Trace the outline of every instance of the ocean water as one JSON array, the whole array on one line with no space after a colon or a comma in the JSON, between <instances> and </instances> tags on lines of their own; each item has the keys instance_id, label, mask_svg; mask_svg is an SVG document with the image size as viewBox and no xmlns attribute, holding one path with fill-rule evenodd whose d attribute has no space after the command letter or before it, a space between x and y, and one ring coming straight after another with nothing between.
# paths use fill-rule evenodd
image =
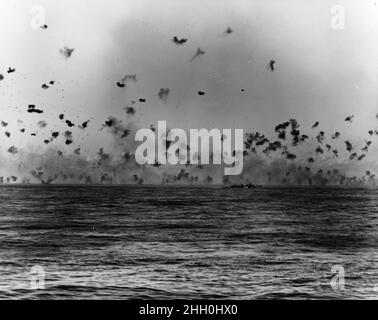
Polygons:
<instances>
[{"instance_id":1,"label":"ocean water","mask_svg":"<svg viewBox=\"0 0 378 320\"><path fill-rule=\"evenodd\" d=\"M351 299L378 299L378 190L331 188L291 188L231 189L218 187L150 186L4 186L0 187L0 299L128 299L132 298L233 299L324 299L330 298ZM34 289L31 283L33 266L40 266L44 272L44 289ZM331 284L339 270L344 270L345 286Z\"/></svg>"}]
</instances>

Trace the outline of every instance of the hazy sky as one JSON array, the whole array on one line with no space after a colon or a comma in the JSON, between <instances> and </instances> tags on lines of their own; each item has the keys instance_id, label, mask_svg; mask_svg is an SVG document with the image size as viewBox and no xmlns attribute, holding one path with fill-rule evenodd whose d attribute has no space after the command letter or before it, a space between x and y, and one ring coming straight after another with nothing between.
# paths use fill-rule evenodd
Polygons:
<instances>
[{"instance_id":1,"label":"hazy sky","mask_svg":"<svg viewBox=\"0 0 378 320\"><path fill-rule=\"evenodd\" d=\"M376 126L378 51L378 8L374 1L348 1L258 0L252 1L178 0L100 0L58 0L52 1L0 0L0 71L6 78L0 82L0 97L1 117L10 123L10 128L20 128L16 121L20 118L31 131L36 127L37 120L45 119L48 123L46 137L55 129L67 129L57 116L62 112L75 122L91 119L92 126L81 141L88 146L97 146L111 140L97 130L108 116L125 116L123 108L139 98L145 98L148 102L136 104L137 113L135 117L138 126L144 127L159 120L167 120L170 127L196 128L217 128L237 127L272 134L276 124L295 117L305 132L316 121L320 121L320 129L330 133L336 128L346 131L353 137L363 139L368 128ZM33 29L30 25L33 15L30 11L35 4L45 7L47 30ZM331 7L340 4L345 8L345 30L331 29ZM12 143L20 145L28 144L44 147L42 139L16 133L12 138ZM124 74L137 74L137 81L126 88L118 88L115 84ZM27 105L33 103L46 111L42 116L26 113ZM65 46L76 49L67 61L58 51ZM159 88L170 88L170 94L166 102L158 98ZM177 46L170 40L175 36L189 39L183 46ZM42 90L40 85L51 80L57 81L50 90ZM189 62L199 46L206 54ZM349 125L342 120L351 113L355 115L353 124ZM276 60L274 73L267 69L270 59ZM16 72L8 75L6 71L10 66L16 68ZM227 36L222 33L229 27L235 31ZM200 90L207 92L203 97L196 94Z\"/></svg>"}]
</instances>

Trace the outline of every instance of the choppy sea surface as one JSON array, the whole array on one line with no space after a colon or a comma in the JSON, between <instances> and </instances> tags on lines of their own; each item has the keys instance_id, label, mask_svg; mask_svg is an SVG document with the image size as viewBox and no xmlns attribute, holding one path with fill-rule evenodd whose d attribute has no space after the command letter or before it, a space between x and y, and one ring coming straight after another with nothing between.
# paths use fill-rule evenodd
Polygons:
<instances>
[{"instance_id":1,"label":"choppy sea surface","mask_svg":"<svg viewBox=\"0 0 378 320\"><path fill-rule=\"evenodd\" d=\"M326 299L330 298L351 299L367 299L378 298L378 190L366 189L273 187L257 189L233 189L217 187L151 186L0 186L0 299L129 299L133 298L164 299L180 298L185 299ZM44 289L34 289L35 266L44 272ZM341 278L344 271L344 286Z\"/></svg>"}]
</instances>

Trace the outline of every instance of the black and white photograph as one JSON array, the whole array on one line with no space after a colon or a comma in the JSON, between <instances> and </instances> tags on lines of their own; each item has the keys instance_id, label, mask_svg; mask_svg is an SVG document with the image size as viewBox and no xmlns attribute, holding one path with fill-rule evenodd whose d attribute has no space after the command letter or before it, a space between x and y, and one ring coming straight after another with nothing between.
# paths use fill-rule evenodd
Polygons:
<instances>
[{"instance_id":1,"label":"black and white photograph","mask_svg":"<svg viewBox=\"0 0 378 320\"><path fill-rule=\"evenodd\" d=\"M284 300L376 300L378 296L378 0L324 0L0 0L0 300L141 300L147 303L136 311L141 317L198 315L237 314L237 304L215 306L217 301ZM187 304L185 308L154 307L153 300L205 301L199 308Z\"/></svg>"}]
</instances>

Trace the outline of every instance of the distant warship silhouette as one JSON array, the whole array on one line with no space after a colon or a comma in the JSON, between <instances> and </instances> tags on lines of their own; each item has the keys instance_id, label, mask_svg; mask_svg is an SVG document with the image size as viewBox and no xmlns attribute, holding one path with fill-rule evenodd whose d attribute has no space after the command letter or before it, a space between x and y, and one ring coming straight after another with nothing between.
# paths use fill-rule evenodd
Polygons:
<instances>
[{"instance_id":1,"label":"distant warship silhouette","mask_svg":"<svg viewBox=\"0 0 378 320\"><path fill-rule=\"evenodd\" d=\"M246 183L248 184L235 184L230 186L229 188L241 188L250 189L260 188L264 187L261 185L257 185L250 183Z\"/></svg>"}]
</instances>

